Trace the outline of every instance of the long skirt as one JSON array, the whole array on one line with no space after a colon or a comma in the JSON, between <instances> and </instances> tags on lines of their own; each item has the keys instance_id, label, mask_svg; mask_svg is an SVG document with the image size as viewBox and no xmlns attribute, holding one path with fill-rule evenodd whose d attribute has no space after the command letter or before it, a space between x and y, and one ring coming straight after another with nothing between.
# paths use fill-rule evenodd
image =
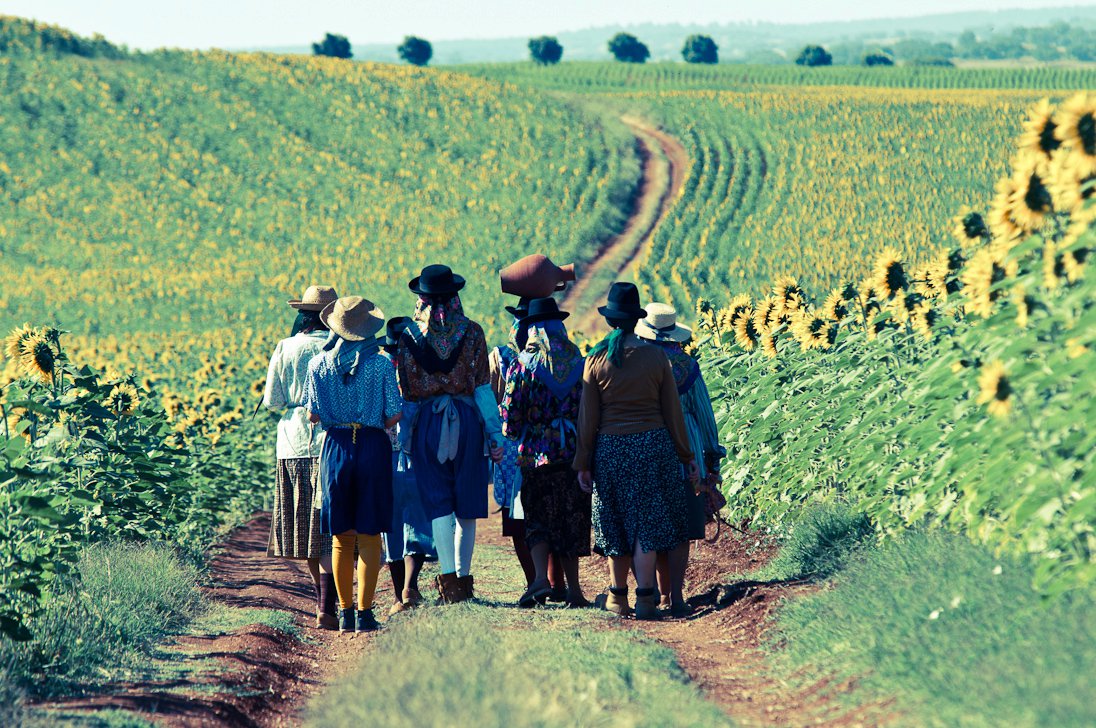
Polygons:
<instances>
[{"instance_id":1,"label":"long skirt","mask_svg":"<svg viewBox=\"0 0 1096 728\"><path fill-rule=\"evenodd\" d=\"M565 558L590 555L591 509L591 496L580 489L576 474L568 462L531 468L522 468L522 485L520 496L525 512L525 537L529 548L547 542L551 551Z\"/></svg>"},{"instance_id":2,"label":"long skirt","mask_svg":"<svg viewBox=\"0 0 1096 728\"><path fill-rule=\"evenodd\" d=\"M319 462L319 458L294 458L290 459L279 459L277 463L272 519L267 552L267 556L294 559L314 559L331 552L331 538L320 533L320 510L314 507L313 473Z\"/></svg>"},{"instance_id":3,"label":"long skirt","mask_svg":"<svg viewBox=\"0 0 1096 728\"><path fill-rule=\"evenodd\" d=\"M478 415L472 406L462 401L454 401L451 406L456 407L459 419L460 437L455 458L439 462L438 449L442 431L443 413L434 413L427 402L420 407L413 435L412 462L427 518L431 520L454 513L458 518L473 519L487 518L488 512L488 497L487 486L490 481L489 460L485 454L483 428Z\"/></svg>"},{"instance_id":4,"label":"long skirt","mask_svg":"<svg viewBox=\"0 0 1096 728\"><path fill-rule=\"evenodd\" d=\"M687 504L682 481L682 469L668 431L662 428L639 433L622 435L599 434L595 445L594 462L593 526L597 545L607 556L624 556L633 554L637 542L643 551L669 551L688 539Z\"/></svg>"},{"instance_id":5,"label":"long skirt","mask_svg":"<svg viewBox=\"0 0 1096 728\"><path fill-rule=\"evenodd\" d=\"M418 489L414 472L408 456L400 451L392 453L393 463L393 510L391 527L383 536L386 557L386 561L390 563L401 560L407 555L422 555L429 559L437 557L433 542L431 524L426 516Z\"/></svg>"},{"instance_id":6,"label":"long skirt","mask_svg":"<svg viewBox=\"0 0 1096 728\"><path fill-rule=\"evenodd\" d=\"M379 428L361 428L354 437L354 431L348 428L332 428L327 430L321 457L321 480L323 488L323 506L321 512L321 531L326 534L340 534L350 530L365 535L378 535L390 529L393 508L392 467L392 445L388 435Z\"/></svg>"}]
</instances>

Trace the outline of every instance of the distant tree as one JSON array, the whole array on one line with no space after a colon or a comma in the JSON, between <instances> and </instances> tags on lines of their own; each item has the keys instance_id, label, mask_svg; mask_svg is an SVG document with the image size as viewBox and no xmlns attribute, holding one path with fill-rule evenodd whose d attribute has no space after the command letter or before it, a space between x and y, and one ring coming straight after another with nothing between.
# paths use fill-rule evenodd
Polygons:
<instances>
[{"instance_id":1,"label":"distant tree","mask_svg":"<svg viewBox=\"0 0 1096 728\"><path fill-rule=\"evenodd\" d=\"M432 45L427 41L421 38L413 36L407 36L397 50L401 59L413 65L420 66L426 66L432 57Z\"/></svg>"},{"instance_id":2,"label":"distant tree","mask_svg":"<svg viewBox=\"0 0 1096 728\"><path fill-rule=\"evenodd\" d=\"M352 57L351 46L349 41L345 36L327 33L321 42L312 44L313 54L319 56L325 56L344 59L348 59Z\"/></svg>"},{"instance_id":3,"label":"distant tree","mask_svg":"<svg viewBox=\"0 0 1096 728\"><path fill-rule=\"evenodd\" d=\"M528 46L532 60L538 64L543 65L550 65L558 63L561 59L563 52L563 47L555 37L547 36L540 36L529 40Z\"/></svg>"},{"instance_id":4,"label":"distant tree","mask_svg":"<svg viewBox=\"0 0 1096 728\"><path fill-rule=\"evenodd\" d=\"M626 33L618 33L608 42L608 49L617 61L632 63L644 63L650 56L649 48L633 35Z\"/></svg>"},{"instance_id":5,"label":"distant tree","mask_svg":"<svg viewBox=\"0 0 1096 728\"><path fill-rule=\"evenodd\" d=\"M832 56L823 47L815 45L807 45L801 52L794 62L798 65L814 67L815 66L825 66L832 65Z\"/></svg>"},{"instance_id":6,"label":"distant tree","mask_svg":"<svg viewBox=\"0 0 1096 728\"><path fill-rule=\"evenodd\" d=\"M690 35L686 40L682 52L682 56L687 63L706 64L718 64L718 47L711 37L704 35Z\"/></svg>"},{"instance_id":7,"label":"distant tree","mask_svg":"<svg viewBox=\"0 0 1096 728\"><path fill-rule=\"evenodd\" d=\"M863 60L865 66L894 66L894 60L888 54L878 51L866 54Z\"/></svg>"}]
</instances>

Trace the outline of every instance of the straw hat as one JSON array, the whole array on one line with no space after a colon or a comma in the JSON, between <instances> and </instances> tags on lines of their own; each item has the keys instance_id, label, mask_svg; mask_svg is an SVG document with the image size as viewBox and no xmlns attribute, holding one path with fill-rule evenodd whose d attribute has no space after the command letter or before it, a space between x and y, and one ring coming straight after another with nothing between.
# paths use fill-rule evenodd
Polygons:
<instances>
[{"instance_id":1,"label":"straw hat","mask_svg":"<svg viewBox=\"0 0 1096 728\"><path fill-rule=\"evenodd\" d=\"M344 339L350 341L360 341L373 338L385 325L385 315L374 303L359 296L341 297L326 307L320 314L321 321L332 331Z\"/></svg>"},{"instance_id":2,"label":"straw hat","mask_svg":"<svg viewBox=\"0 0 1096 728\"><path fill-rule=\"evenodd\" d=\"M288 305L297 310L314 311L320 311L339 298L334 288L330 286L309 286L305 291L301 299L287 301Z\"/></svg>"},{"instance_id":3,"label":"straw hat","mask_svg":"<svg viewBox=\"0 0 1096 728\"><path fill-rule=\"evenodd\" d=\"M663 341L684 342L692 338L693 333L690 328L677 323L677 313L675 308L667 304L658 302L646 305L647 316L636 325L635 333L638 337L655 341Z\"/></svg>"}]
</instances>

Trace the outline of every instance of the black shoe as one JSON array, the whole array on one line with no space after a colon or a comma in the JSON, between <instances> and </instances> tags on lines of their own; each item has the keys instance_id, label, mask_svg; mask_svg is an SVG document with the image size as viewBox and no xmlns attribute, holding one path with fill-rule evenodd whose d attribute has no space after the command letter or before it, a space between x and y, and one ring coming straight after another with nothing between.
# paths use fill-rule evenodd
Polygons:
<instances>
[{"instance_id":1,"label":"black shoe","mask_svg":"<svg viewBox=\"0 0 1096 728\"><path fill-rule=\"evenodd\" d=\"M553 587L547 598L547 601L556 602L565 602L567 599L567 591L565 587Z\"/></svg>"},{"instance_id":2,"label":"black shoe","mask_svg":"<svg viewBox=\"0 0 1096 728\"><path fill-rule=\"evenodd\" d=\"M340 609L339 630L341 632L354 632L354 609Z\"/></svg>"},{"instance_id":3,"label":"black shoe","mask_svg":"<svg viewBox=\"0 0 1096 728\"><path fill-rule=\"evenodd\" d=\"M370 609L357 611L356 626L356 630L358 633L375 631L379 629L380 625L377 621L371 608Z\"/></svg>"}]
</instances>

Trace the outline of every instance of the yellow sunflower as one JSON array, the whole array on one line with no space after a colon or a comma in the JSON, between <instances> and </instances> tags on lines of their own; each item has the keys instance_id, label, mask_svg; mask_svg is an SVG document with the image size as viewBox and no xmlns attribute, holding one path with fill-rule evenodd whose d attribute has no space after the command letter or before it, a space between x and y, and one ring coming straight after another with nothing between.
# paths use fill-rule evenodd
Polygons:
<instances>
[{"instance_id":1,"label":"yellow sunflower","mask_svg":"<svg viewBox=\"0 0 1096 728\"><path fill-rule=\"evenodd\" d=\"M780 300L773 297L769 297L760 303L754 313L754 325L756 330L760 332L768 331L778 323L781 312Z\"/></svg>"},{"instance_id":2,"label":"yellow sunflower","mask_svg":"<svg viewBox=\"0 0 1096 728\"><path fill-rule=\"evenodd\" d=\"M266 381L264 377L253 381L250 386L249 390L252 396L259 397L263 396L265 391Z\"/></svg>"},{"instance_id":3,"label":"yellow sunflower","mask_svg":"<svg viewBox=\"0 0 1096 728\"><path fill-rule=\"evenodd\" d=\"M702 297L697 299L695 306L695 311L699 320L706 320L710 322L713 311L712 303L708 300Z\"/></svg>"},{"instance_id":4,"label":"yellow sunflower","mask_svg":"<svg viewBox=\"0 0 1096 728\"><path fill-rule=\"evenodd\" d=\"M813 349L830 349L836 337L837 328L832 321L823 318L810 311L802 311L792 320L791 331L794 337L800 344L802 350L807 351Z\"/></svg>"},{"instance_id":5,"label":"yellow sunflower","mask_svg":"<svg viewBox=\"0 0 1096 728\"><path fill-rule=\"evenodd\" d=\"M738 321L744 316L748 317L753 315L753 310L749 296L744 294L739 294L734 297L728 306L731 312L730 325L730 330L736 330L738 325Z\"/></svg>"},{"instance_id":6,"label":"yellow sunflower","mask_svg":"<svg viewBox=\"0 0 1096 728\"><path fill-rule=\"evenodd\" d=\"M121 415L131 415L139 403L139 397L137 389L132 385L128 383L122 383L113 387L104 402L104 406L116 414Z\"/></svg>"},{"instance_id":7,"label":"yellow sunflower","mask_svg":"<svg viewBox=\"0 0 1096 728\"><path fill-rule=\"evenodd\" d=\"M1017 309L1016 323L1021 328L1026 328L1028 324L1030 314L1035 302L1034 299L1027 295L1024 286L1017 286L1012 292L1012 301Z\"/></svg>"},{"instance_id":8,"label":"yellow sunflower","mask_svg":"<svg viewBox=\"0 0 1096 728\"><path fill-rule=\"evenodd\" d=\"M998 241L1009 243L1015 239L1022 233L1022 229L1012 216L1012 200L1016 190L1015 184L1012 176L999 181L996 186L996 195L991 205L986 222L994 238Z\"/></svg>"},{"instance_id":9,"label":"yellow sunflower","mask_svg":"<svg viewBox=\"0 0 1096 728\"><path fill-rule=\"evenodd\" d=\"M1040 170L1040 160L1034 155L1029 154L1021 156L1015 163L1016 171L1013 178L1013 192L1009 199L1010 210L1009 217L1024 232L1033 232L1041 228L1047 215L1053 212L1053 203L1050 191L1047 185L1046 173Z\"/></svg>"},{"instance_id":10,"label":"yellow sunflower","mask_svg":"<svg viewBox=\"0 0 1096 728\"><path fill-rule=\"evenodd\" d=\"M834 289L825 300L822 308L823 316L828 319L834 321L839 322L845 319L851 312L851 305L849 301L845 296L845 291L842 289Z\"/></svg>"},{"instance_id":11,"label":"yellow sunflower","mask_svg":"<svg viewBox=\"0 0 1096 728\"><path fill-rule=\"evenodd\" d=\"M1081 165L1076 163L1076 158L1065 150L1060 150L1053 155L1048 171L1048 185L1055 209L1076 214L1080 212L1085 201L1096 195L1096 169L1082 174Z\"/></svg>"},{"instance_id":12,"label":"yellow sunflower","mask_svg":"<svg viewBox=\"0 0 1096 728\"><path fill-rule=\"evenodd\" d=\"M776 341L776 336L770 331L766 329L762 332L760 342L762 351L766 357L773 359L778 358L778 353Z\"/></svg>"},{"instance_id":13,"label":"yellow sunflower","mask_svg":"<svg viewBox=\"0 0 1096 728\"><path fill-rule=\"evenodd\" d=\"M46 336L41 331L37 331L21 341L22 353L20 361L25 373L46 383L52 382L56 361L55 353Z\"/></svg>"},{"instance_id":14,"label":"yellow sunflower","mask_svg":"<svg viewBox=\"0 0 1096 728\"><path fill-rule=\"evenodd\" d=\"M998 359L984 366L978 380L979 388L977 403L985 405L990 414L999 417L1005 417L1011 412L1012 404L1012 388L1003 363Z\"/></svg>"},{"instance_id":15,"label":"yellow sunflower","mask_svg":"<svg viewBox=\"0 0 1096 728\"><path fill-rule=\"evenodd\" d=\"M873 271L871 283L881 298L893 298L898 291L906 289L909 284L907 273L903 265L901 254L893 248L887 248L877 257Z\"/></svg>"},{"instance_id":16,"label":"yellow sunflower","mask_svg":"<svg viewBox=\"0 0 1096 728\"><path fill-rule=\"evenodd\" d=\"M1018 145L1020 149L1047 157L1061 146L1061 141L1055 135L1057 125L1054 119L1054 108L1048 99L1044 98L1030 109L1028 118L1023 125L1023 131L1020 137Z\"/></svg>"},{"instance_id":17,"label":"yellow sunflower","mask_svg":"<svg viewBox=\"0 0 1096 728\"><path fill-rule=\"evenodd\" d=\"M1007 272L1001 251L995 248L984 248L973 255L962 274L961 279L968 298L967 310L987 318L992 314L995 302L1001 293L993 287L1006 277Z\"/></svg>"},{"instance_id":18,"label":"yellow sunflower","mask_svg":"<svg viewBox=\"0 0 1096 728\"><path fill-rule=\"evenodd\" d=\"M1096 94L1081 92L1065 102L1059 107L1056 120L1055 136L1075 154L1077 164L1082 167L1082 173L1087 174L1096 172Z\"/></svg>"},{"instance_id":19,"label":"yellow sunflower","mask_svg":"<svg viewBox=\"0 0 1096 728\"><path fill-rule=\"evenodd\" d=\"M756 326L752 314L752 309L747 309L736 319L734 333L736 343L744 350L748 352L754 350L760 340L761 335Z\"/></svg>"},{"instance_id":20,"label":"yellow sunflower","mask_svg":"<svg viewBox=\"0 0 1096 728\"><path fill-rule=\"evenodd\" d=\"M25 348L26 342L38 332L28 324L25 324L21 327L17 328L11 332L5 341L5 350L9 359L14 360L20 360L26 352Z\"/></svg>"},{"instance_id":21,"label":"yellow sunflower","mask_svg":"<svg viewBox=\"0 0 1096 728\"><path fill-rule=\"evenodd\" d=\"M990 236L990 232L982 215L964 206L954 220L953 235L965 249L987 240Z\"/></svg>"},{"instance_id":22,"label":"yellow sunflower","mask_svg":"<svg viewBox=\"0 0 1096 728\"><path fill-rule=\"evenodd\" d=\"M806 298L796 279L790 276L782 276L773 284L773 297L779 300L781 309L781 315L788 315L792 312L800 310L806 302Z\"/></svg>"},{"instance_id":23,"label":"yellow sunflower","mask_svg":"<svg viewBox=\"0 0 1096 728\"><path fill-rule=\"evenodd\" d=\"M935 308L927 301L923 301L916 306L910 317L910 322L913 329L920 334L927 340L932 340L934 327L939 322L939 314Z\"/></svg>"}]
</instances>

